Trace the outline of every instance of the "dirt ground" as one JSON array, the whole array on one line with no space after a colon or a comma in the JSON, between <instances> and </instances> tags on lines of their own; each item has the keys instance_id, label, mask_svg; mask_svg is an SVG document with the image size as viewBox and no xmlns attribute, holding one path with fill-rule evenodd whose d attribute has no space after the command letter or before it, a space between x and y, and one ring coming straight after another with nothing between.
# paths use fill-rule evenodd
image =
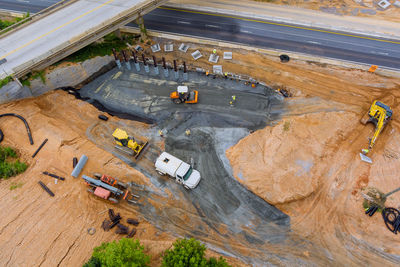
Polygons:
<instances>
[{"instance_id":1,"label":"dirt ground","mask_svg":"<svg viewBox=\"0 0 400 267\"><path fill-rule=\"evenodd\" d=\"M394 6L395 0L388 0L392 4L385 11L376 4L380 1L366 0L254 0L257 1L266 2L281 5L286 5L293 6L321 11L338 15L369 17L377 19L382 19L396 22L400 22L400 7Z\"/></svg>"},{"instance_id":2,"label":"dirt ground","mask_svg":"<svg viewBox=\"0 0 400 267\"><path fill-rule=\"evenodd\" d=\"M87 139L86 134L87 127L97 121L97 116L102 113L91 105L79 100L63 91L55 91L39 97L5 104L0 107L1 113L12 112L23 115L30 125L35 144L30 146L24 125L17 118L2 118L1 128L6 136L2 144L17 148L23 160L30 164L26 172L16 177L1 181L0 196L3 213L0 220L0 246L1 250L0 265L5 266L79 266L89 259L93 248L101 243L120 239L113 231L105 232L100 228L102 222L107 216L107 209L112 208L123 216L124 223L127 218L136 218L140 221L136 236L145 247L145 251L152 256L152 266L159 266L161 253L172 245L175 237L159 230L145 220L138 211L139 207L130 205L112 205L89 194L81 178L72 178L70 174L72 170L72 158L85 154L90 159L82 172L89 175L94 172L106 173L127 182L134 182L139 185L146 185L148 178L116 158L111 154L102 150ZM41 174L44 170L66 177L65 181L59 181L55 184L54 179ZM56 194L52 199L38 184L40 179ZM50 139L35 158L30 158L34 151L45 138ZM23 183L21 188L10 190L10 184ZM92 236L87 233L89 227L96 227L96 233ZM141 123L127 122L138 128L147 126ZM234 265L242 265L237 259L228 259ZM110 122L125 122L112 116ZM206 254L217 256L215 252L209 251ZM136 194L143 196L140 191Z\"/></svg>"},{"instance_id":3,"label":"dirt ground","mask_svg":"<svg viewBox=\"0 0 400 267\"><path fill-rule=\"evenodd\" d=\"M303 166L313 174L314 187L296 199L284 199L276 206L289 215L291 222L291 234L296 235L299 241L295 250L293 244L276 240L268 242L269 252L281 258L291 257L301 263L308 262L343 265L372 264L399 265L400 244L396 236L387 230L379 213L371 218L364 214L360 192L362 187L373 186L385 192L392 190L394 185L400 184L398 175L400 151L398 141L399 121L396 116L400 111L397 99L399 95L400 84L398 80L360 71L294 60L282 65L278 58L234 50L234 60L222 63L224 71L251 76L275 88L285 87L295 96L285 100L286 104L281 111L282 121L250 135L229 150L231 155L249 153L241 144L261 143L274 145L273 154L269 154L268 147L252 151L257 158L274 157L274 170L270 170L270 176L277 174L290 151L279 149L279 144L290 140L291 146L309 150L306 154L315 164ZM3 266L39 265L48 266L60 265L69 266L79 265L89 258L92 248L103 242L120 238L112 232L103 232L99 227L106 215L105 210L112 205L87 194L84 183L69 176L72 169L72 157L84 154L90 157L84 173L104 172L159 191L143 174L133 169L88 139L87 129L97 120L98 110L91 105L61 91L57 91L37 98L18 101L0 106L2 113L11 111L25 116L31 126L35 143L34 147L29 145L23 124L11 118L2 119L1 128L5 134L4 144L16 147L31 167L23 174L1 182L0 197L2 209L7 211L0 220L0 246L2 253L0 261ZM378 99L390 105L394 112L393 119L378 140L372 155L373 165L360 162L358 153L367 143L374 127L361 125L358 120L367 111L373 99ZM141 222L136 236L151 254L153 266L159 264L161 251L170 246L175 238L145 221L137 206L121 205L115 209L125 217L137 217ZM190 54L175 53L156 53L157 57L165 56L169 62L174 58L187 61L189 67L213 68L204 57L195 63L191 63ZM257 188L265 189L263 173L251 180L243 173L236 178L257 194ZM65 176L66 180L57 184L51 179L40 174L46 170ZM109 122L147 129L146 124L113 118ZM46 183L57 195L51 199L36 183L39 179ZM44 138L49 138L49 142L33 161L30 156ZM303 190L303 183L285 185L288 192L294 192ZM397 207L400 199L400 194L395 195L388 200L388 205ZM206 54L213 48L191 44L192 48L199 49ZM231 157L233 172L244 166ZM98 230L94 236L87 235L87 228L94 226ZM12 182L22 182L23 186L14 190L9 189ZM281 136L286 121L290 121L289 129ZM188 219L183 211L176 221ZM248 158L245 169L260 167L257 165L251 166ZM233 265L242 265L238 260L230 259ZM297 151L291 159L302 155L301 151ZM282 263L271 256L269 262ZM319 123L320 119L335 122L331 125L327 122ZM223 235L226 231L222 225L220 230ZM308 247L309 241L317 245ZM239 247L244 254L249 252Z\"/></svg>"},{"instance_id":4,"label":"dirt ground","mask_svg":"<svg viewBox=\"0 0 400 267\"><path fill-rule=\"evenodd\" d=\"M313 240L330 251L332 260L346 264L368 264L380 262L384 264L397 265L400 260L400 242L395 235L387 230L379 213L371 218L365 215L362 205L363 199L359 191L368 187L375 187L384 192L388 192L396 188L400 181L398 175L400 150L398 140L400 107L398 102L400 82L397 78L386 77L354 69L348 69L310 62L292 61L286 64L280 63L278 58L234 50L234 58L233 63L222 62L224 71L240 74L247 74L276 88L285 87L295 96L286 100L286 109L282 121L272 128L268 127L247 137L232 148L228 154L238 180L265 199L265 193L273 182L268 179L283 180L278 176L285 172L289 176L296 171L296 166L288 164L288 158L294 161L299 157L301 165L304 155L313 160L313 166L301 166L301 171L310 168L312 181L316 182L309 191L291 199L282 199L281 202L290 201L276 206L291 216L292 230L309 240ZM379 138L371 155L373 162L372 166L359 160L360 149L367 146L369 137L373 134L374 129L372 124L365 126L358 122L375 99L382 101L393 108L394 116ZM296 183L283 183L279 191L295 193L305 191L303 181ZM206 60L211 50L205 46L193 45L192 49L200 49L206 55L195 64L209 70L211 66ZM395 208L399 206L400 194L394 194L389 198L387 205ZM261 166L260 160L249 161L254 158L269 160L260 172L255 171ZM289 131L282 133L286 120L290 122ZM177 53L165 55L170 59L179 57ZM244 168L251 177L238 172ZM268 176L263 171L269 167ZM258 149L249 149L250 145Z\"/></svg>"}]
</instances>

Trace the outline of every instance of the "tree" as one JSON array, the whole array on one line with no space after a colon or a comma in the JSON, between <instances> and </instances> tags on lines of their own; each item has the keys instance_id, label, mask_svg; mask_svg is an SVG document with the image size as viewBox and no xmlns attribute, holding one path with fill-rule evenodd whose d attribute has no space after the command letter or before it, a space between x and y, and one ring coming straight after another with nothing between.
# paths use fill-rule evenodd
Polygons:
<instances>
[{"instance_id":1,"label":"tree","mask_svg":"<svg viewBox=\"0 0 400 267\"><path fill-rule=\"evenodd\" d=\"M95 267L99 266L98 263L103 267L141 267L148 266L149 260L150 262L150 257L143 252L144 247L140 244L138 240L133 241L132 239L122 238L118 243L115 241L108 243L104 243L100 246L95 248L92 257L89 261L85 266L90 267Z\"/></svg>"},{"instance_id":2,"label":"tree","mask_svg":"<svg viewBox=\"0 0 400 267\"><path fill-rule=\"evenodd\" d=\"M173 243L174 248L166 250L163 257L162 266L165 267L227 267L229 266L221 256L219 259L211 258L208 261L205 257L205 253L206 247L198 241L193 238L189 239L179 239Z\"/></svg>"}]
</instances>

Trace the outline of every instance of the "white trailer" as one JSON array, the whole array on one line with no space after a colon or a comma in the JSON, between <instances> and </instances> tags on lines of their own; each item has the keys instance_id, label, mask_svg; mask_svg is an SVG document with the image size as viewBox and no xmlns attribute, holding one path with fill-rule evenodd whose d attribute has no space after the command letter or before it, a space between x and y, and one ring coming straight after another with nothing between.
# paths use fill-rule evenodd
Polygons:
<instances>
[{"instance_id":1,"label":"white trailer","mask_svg":"<svg viewBox=\"0 0 400 267\"><path fill-rule=\"evenodd\" d=\"M157 172L162 175L168 175L174 178L178 183L183 184L184 187L188 189L192 189L196 187L200 181L201 177L199 172L191 167L190 165L177 158L166 152L163 152L157 159L155 163L155 167Z\"/></svg>"}]
</instances>

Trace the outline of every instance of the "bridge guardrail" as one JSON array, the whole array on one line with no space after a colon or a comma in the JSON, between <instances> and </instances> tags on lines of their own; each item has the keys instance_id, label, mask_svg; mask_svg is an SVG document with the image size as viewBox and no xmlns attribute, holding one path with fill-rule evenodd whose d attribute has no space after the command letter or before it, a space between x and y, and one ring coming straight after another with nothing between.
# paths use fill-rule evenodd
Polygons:
<instances>
[{"instance_id":1,"label":"bridge guardrail","mask_svg":"<svg viewBox=\"0 0 400 267\"><path fill-rule=\"evenodd\" d=\"M75 2L80 1L78 0L61 0L55 4L48 7L35 14L24 19L0 31L0 39L5 37L17 30L21 29L21 27L25 27L34 22L44 17L53 13L58 10Z\"/></svg>"}]
</instances>

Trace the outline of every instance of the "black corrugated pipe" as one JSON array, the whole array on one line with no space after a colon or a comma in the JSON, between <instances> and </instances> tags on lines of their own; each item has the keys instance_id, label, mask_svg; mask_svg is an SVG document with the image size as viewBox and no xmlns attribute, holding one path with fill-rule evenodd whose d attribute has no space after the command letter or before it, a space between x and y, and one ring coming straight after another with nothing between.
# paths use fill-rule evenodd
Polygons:
<instances>
[{"instance_id":1,"label":"black corrugated pipe","mask_svg":"<svg viewBox=\"0 0 400 267\"><path fill-rule=\"evenodd\" d=\"M176 60L173 61L174 65L174 71L177 72L177 65Z\"/></svg>"},{"instance_id":2,"label":"black corrugated pipe","mask_svg":"<svg viewBox=\"0 0 400 267\"><path fill-rule=\"evenodd\" d=\"M188 72L187 71L186 64L184 60L183 65L184 69L184 73Z\"/></svg>"},{"instance_id":3,"label":"black corrugated pipe","mask_svg":"<svg viewBox=\"0 0 400 267\"><path fill-rule=\"evenodd\" d=\"M167 69L166 62L164 57L162 57L163 67L165 69Z\"/></svg>"},{"instance_id":4,"label":"black corrugated pipe","mask_svg":"<svg viewBox=\"0 0 400 267\"><path fill-rule=\"evenodd\" d=\"M35 144L34 143L30 129L30 128L26 120L21 116L17 114L13 113L6 113L4 114L0 114L0 117L11 116L17 117L18 118L22 120L25 125L29 139L31 145ZM4 136L3 132L0 129L0 143L3 140Z\"/></svg>"}]
</instances>

